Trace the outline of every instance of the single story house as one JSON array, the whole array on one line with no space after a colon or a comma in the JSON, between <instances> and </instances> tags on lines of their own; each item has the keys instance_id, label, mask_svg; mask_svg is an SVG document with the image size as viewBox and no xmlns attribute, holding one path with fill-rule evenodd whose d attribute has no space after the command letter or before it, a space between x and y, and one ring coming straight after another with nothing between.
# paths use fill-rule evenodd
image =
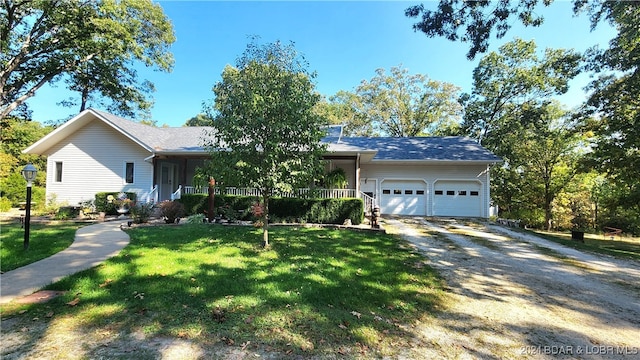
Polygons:
<instances>
[{"instance_id":1,"label":"single story house","mask_svg":"<svg viewBox=\"0 0 640 360\"><path fill-rule=\"evenodd\" d=\"M27 153L47 156L46 199L55 197L56 201L74 204L93 199L97 192L120 191L137 192L139 200L158 201L177 198L184 193L202 192L194 184L194 176L198 167L203 165L209 153L202 145L206 127L152 127L93 109L88 108L23 151ZM380 207L382 214L471 217L490 217L490 167L502 160L471 139L464 137L343 137L339 128L331 128L324 140L328 146L325 158L328 162L328 170L339 167L345 170L348 182L347 189L324 191L325 196L362 197L369 206L374 204ZM251 193L251 189L242 189L242 193Z\"/></svg>"}]
</instances>

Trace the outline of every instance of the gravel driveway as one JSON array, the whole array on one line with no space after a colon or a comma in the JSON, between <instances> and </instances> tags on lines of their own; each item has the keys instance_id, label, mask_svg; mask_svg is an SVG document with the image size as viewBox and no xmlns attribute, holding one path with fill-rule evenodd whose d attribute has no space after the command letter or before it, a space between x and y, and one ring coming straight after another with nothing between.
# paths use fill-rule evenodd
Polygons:
<instances>
[{"instance_id":1,"label":"gravel driveway","mask_svg":"<svg viewBox=\"0 0 640 360\"><path fill-rule=\"evenodd\" d=\"M427 263L438 270L446 281L451 295L445 309L428 324L423 324L420 333L422 343L431 345L407 350L406 356L412 358L475 358L498 359L520 358L623 359L640 359L640 263L587 254L529 235L492 225L464 225L456 221L430 222L423 218L385 219L389 232L397 232L426 255Z\"/></svg>"}]
</instances>

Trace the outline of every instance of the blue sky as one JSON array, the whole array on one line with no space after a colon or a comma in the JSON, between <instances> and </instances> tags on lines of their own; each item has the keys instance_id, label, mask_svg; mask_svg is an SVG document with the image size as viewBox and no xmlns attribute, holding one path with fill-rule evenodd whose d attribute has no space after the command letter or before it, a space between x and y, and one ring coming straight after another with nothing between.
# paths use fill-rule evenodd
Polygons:
<instances>
[{"instance_id":1,"label":"blue sky","mask_svg":"<svg viewBox=\"0 0 640 360\"><path fill-rule=\"evenodd\" d=\"M472 89L472 72L482 55L471 61L466 60L468 44L448 41L441 38L429 38L423 34L414 32L411 25L416 21L403 15L406 8L420 2L364 2L360 1L348 2L333 1L317 2L283 2L159 1L165 13L172 22L177 39L171 50L175 58L175 66L171 74L140 68L139 77L151 80L156 86L152 116L158 125L181 126L190 118L202 112L202 103L213 98L212 86L218 81L225 65L232 64L245 48L250 36L258 34L263 42L293 41L297 50L307 57L310 70L317 72L317 90L328 97L340 90L353 91L361 81L372 79L376 69L401 65L413 73L421 73L433 79L453 83L469 93ZM549 7L539 9L546 22L541 28L524 28L517 25L502 39L491 41L491 51L515 37L535 40L539 48L573 48L581 52L596 44L605 47L616 31L603 22L591 33L587 16L574 17L571 10L572 3L568 1L557 1ZM55 104L71 96L60 82L56 87L44 87L28 103L33 113L33 119L41 122L62 120L78 112L76 108L65 108ZM579 104L586 98L583 89L589 79L585 73L572 82L570 92L559 99L570 108ZM427 8L435 8L438 3L426 1Z\"/></svg>"}]
</instances>

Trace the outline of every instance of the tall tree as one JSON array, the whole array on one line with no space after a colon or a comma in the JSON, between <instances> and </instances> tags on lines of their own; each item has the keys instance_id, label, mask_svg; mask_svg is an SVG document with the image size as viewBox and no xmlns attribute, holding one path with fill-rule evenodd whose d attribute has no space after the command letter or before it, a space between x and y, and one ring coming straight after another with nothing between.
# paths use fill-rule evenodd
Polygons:
<instances>
[{"instance_id":1,"label":"tall tree","mask_svg":"<svg viewBox=\"0 0 640 360\"><path fill-rule=\"evenodd\" d=\"M362 107L360 98L355 94L351 92L341 90L334 95L330 96L328 100L323 98L316 106L316 112L327 120L329 124L344 125L343 130L345 136L369 136L373 135L373 129L371 125L367 120L366 116L360 111Z\"/></svg>"},{"instance_id":2,"label":"tall tree","mask_svg":"<svg viewBox=\"0 0 640 360\"><path fill-rule=\"evenodd\" d=\"M366 126L370 127L372 132L381 135L405 137L434 134L439 129L452 127L459 123L462 113L462 107L457 100L459 88L449 83L433 80L421 74L409 74L408 69L400 67L392 67L388 75L383 68L376 70L376 76L369 81L364 81L357 87L356 91L359 101L356 105L361 107L357 110L365 116L367 122Z\"/></svg>"},{"instance_id":3,"label":"tall tree","mask_svg":"<svg viewBox=\"0 0 640 360\"><path fill-rule=\"evenodd\" d=\"M203 113L201 113L186 121L184 126L211 126L213 123L213 118Z\"/></svg>"},{"instance_id":4,"label":"tall tree","mask_svg":"<svg viewBox=\"0 0 640 360\"><path fill-rule=\"evenodd\" d=\"M534 42L517 39L500 47L499 52L492 52L481 59L473 74L474 78L472 95L467 95L463 129L466 134L475 138L485 146L503 158L505 164L492 173L492 193L500 208L520 217L533 221L540 217L539 223L549 224L552 216L552 202L568 179L575 173L570 155L575 142L573 129L566 125L568 116L550 97L566 92L568 81L578 74L580 56L573 51L546 49L540 57ZM538 217L537 208L543 212Z\"/></svg>"},{"instance_id":5,"label":"tall tree","mask_svg":"<svg viewBox=\"0 0 640 360\"><path fill-rule=\"evenodd\" d=\"M483 57L473 72L473 89L470 95L464 94L466 105L463 126L463 131L494 151L502 153L499 148L503 142L501 138L510 131L510 125L516 120L515 113L525 105L529 108L534 108L549 102L551 96L564 94L568 89L568 82L578 74L581 56L572 50L556 49L546 49L540 58L535 42L516 39L500 47L498 52L492 52Z\"/></svg>"},{"instance_id":6,"label":"tall tree","mask_svg":"<svg viewBox=\"0 0 640 360\"><path fill-rule=\"evenodd\" d=\"M148 83L140 82L133 67L137 62L169 72L173 64L173 58L168 49L175 39L170 21L165 16L160 6L148 0L107 0L82 2L67 0L46 0L20 1L4 0L0 9L0 60L2 64L0 71L0 118L6 116L23 104L43 86L65 78L70 88L81 93L81 107L92 93L111 99L115 110L126 115L135 110L148 108L148 101L145 95L151 88Z\"/></svg>"},{"instance_id":7,"label":"tall tree","mask_svg":"<svg viewBox=\"0 0 640 360\"><path fill-rule=\"evenodd\" d=\"M261 45L254 40L236 62L236 67L227 66L222 73L222 80L214 85L215 100L213 108L207 109L207 115L214 117L212 139L207 145L211 150L211 157L207 172L226 185L256 187L259 191L262 199L263 245L268 246L269 199L279 191L290 191L299 185L308 185L322 170L321 158L326 146L320 143L325 133L321 127L327 122L313 110L321 97L314 90L315 85L312 81L315 75L307 70L308 66L303 57L299 55L292 44L286 45L279 42Z\"/></svg>"}]
</instances>

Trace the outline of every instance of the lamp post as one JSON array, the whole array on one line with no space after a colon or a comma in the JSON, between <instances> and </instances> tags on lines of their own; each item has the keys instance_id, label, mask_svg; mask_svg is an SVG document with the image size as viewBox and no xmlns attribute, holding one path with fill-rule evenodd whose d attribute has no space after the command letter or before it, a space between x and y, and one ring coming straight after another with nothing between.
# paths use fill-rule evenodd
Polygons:
<instances>
[{"instance_id":1,"label":"lamp post","mask_svg":"<svg viewBox=\"0 0 640 360\"><path fill-rule=\"evenodd\" d=\"M29 163L24 168L21 172L22 175L27 182L26 204L25 209L26 209L25 220L24 245L24 250L27 250L29 246L30 224L31 197L32 193L32 184L37 174L37 170L33 164Z\"/></svg>"}]
</instances>

